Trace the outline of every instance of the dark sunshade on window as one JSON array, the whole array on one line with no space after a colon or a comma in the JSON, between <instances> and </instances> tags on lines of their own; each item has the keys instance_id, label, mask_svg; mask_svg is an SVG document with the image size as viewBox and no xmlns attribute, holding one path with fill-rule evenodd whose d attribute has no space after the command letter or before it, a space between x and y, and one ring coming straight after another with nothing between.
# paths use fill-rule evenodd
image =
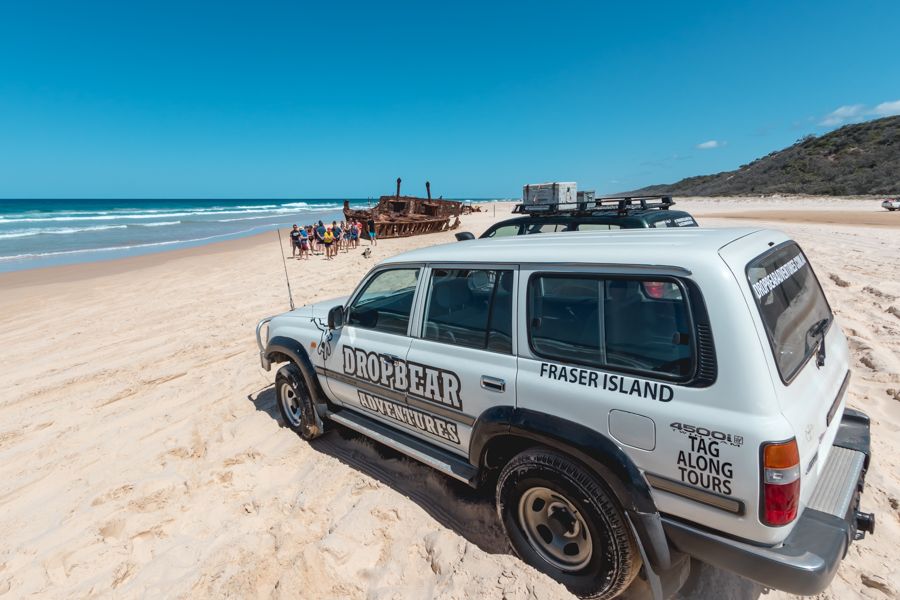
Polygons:
<instances>
[{"instance_id":1,"label":"dark sunshade on window","mask_svg":"<svg viewBox=\"0 0 900 600\"><path fill-rule=\"evenodd\" d=\"M532 349L538 356L627 372L652 374L672 379L687 379L694 373L693 335L688 307L680 285L673 281L608 278L590 275L540 275L532 278L529 285L529 337Z\"/></svg>"}]
</instances>

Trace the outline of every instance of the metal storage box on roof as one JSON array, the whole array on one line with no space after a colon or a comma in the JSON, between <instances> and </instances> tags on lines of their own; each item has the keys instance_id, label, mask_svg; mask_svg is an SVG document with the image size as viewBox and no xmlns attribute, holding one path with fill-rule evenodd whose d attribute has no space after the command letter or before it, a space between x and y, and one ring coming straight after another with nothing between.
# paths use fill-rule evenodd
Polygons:
<instances>
[{"instance_id":1,"label":"metal storage box on roof","mask_svg":"<svg viewBox=\"0 0 900 600\"><path fill-rule=\"evenodd\" d=\"M528 184L523 187L523 204L527 206L538 205L551 205L572 203L576 202L577 196L577 186L576 182L550 182L552 183Z\"/></svg>"},{"instance_id":2,"label":"metal storage box on roof","mask_svg":"<svg viewBox=\"0 0 900 600\"><path fill-rule=\"evenodd\" d=\"M577 191L577 202L579 210L586 210L588 207L588 205L592 205L595 201L595 190L587 190L583 191Z\"/></svg>"}]
</instances>

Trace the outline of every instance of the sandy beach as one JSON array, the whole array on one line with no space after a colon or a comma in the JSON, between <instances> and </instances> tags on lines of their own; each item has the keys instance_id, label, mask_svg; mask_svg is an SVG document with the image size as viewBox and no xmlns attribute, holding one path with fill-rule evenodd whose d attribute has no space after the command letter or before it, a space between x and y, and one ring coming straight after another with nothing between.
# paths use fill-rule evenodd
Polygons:
<instances>
[{"instance_id":1,"label":"sandy beach","mask_svg":"<svg viewBox=\"0 0 900 600\"><path fill-rule=\"evenodd\" d=\"M275 234L271 233L189 249L111 261L0 274L0 598L171 597L314 598L572 598L566 590L509 554L488 493L480 494L353 434L338 431L307 444L280 423L272 386L274 375L260 368L253 332L258 319L288 309L282 260ZM895 598L900 590L900 213L886 213L875 200L798 198L694 199L677 199L704 227L759 226L784 230L805 248L849 342L853 361L849 403L871 415L874 455L862 508L877 514L876 534L854 544L823 599ZM412 248L454 241L451 232L379 242L370 260L361 256L362 247L331 260L288 260L287 268L297 305L347 294L378 260ZM763 590L736 577L704 569L687 598L757 598ZM463 219L462 229L479 235L492 221L509 216L511 204L496 204ZM778 591L765 598L789 598Z\"/></svg>"}]
</instances>

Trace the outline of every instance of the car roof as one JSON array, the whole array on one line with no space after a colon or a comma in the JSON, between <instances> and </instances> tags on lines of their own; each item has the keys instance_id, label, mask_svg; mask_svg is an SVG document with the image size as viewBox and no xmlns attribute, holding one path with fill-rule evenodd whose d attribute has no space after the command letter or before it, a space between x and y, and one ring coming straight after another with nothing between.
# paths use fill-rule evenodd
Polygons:
<instances>
[{"instance_id":1,"label":"car roof","mask_svg":"<svg viewBox=\"0 0 900 600\"><path fill-rule=\"evenodd\" d=\"M637 264L682 266L688 268L693 264L717 255L719 249L738 239L766 230L751 228L723 228L709 229L693 227L689 228L643 229L626 229L613 231L548 233L498 238L476 239L421 248L388 258L380 264L414 263L532 263ZM785 239L784 233L777 233L779 239Z\"/></svg>"}]
</instances>

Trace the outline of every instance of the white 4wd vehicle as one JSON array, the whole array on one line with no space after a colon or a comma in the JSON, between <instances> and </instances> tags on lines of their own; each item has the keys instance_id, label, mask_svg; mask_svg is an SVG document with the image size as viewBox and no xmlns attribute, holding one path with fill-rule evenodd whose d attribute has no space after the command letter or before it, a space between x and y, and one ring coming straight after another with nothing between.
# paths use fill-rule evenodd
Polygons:
<instances>
[{"instance_id":1,"label":"white 4wd vehicle","mask_svg":"<svg viewBox=\"0 0 900 600\"><path fill-rule=\"evenodd\" d=\"M887 209L888 211L892 211L900 209L900 198L896 198L890 199L890 198L884 200L881 204L883 208Z\"/></svg>"},{"instance_id":2,"label":"white 4wd vehicle","mask_svg":"<svg viewBox=\"0 0 900 600\"><path fill-rule=\"evenodd\" d=\"M349 298L319 303L261 321L257 329L263 367L286 362L276 375L277 400L286 423L306 439L320 434L331 422L347 426L469 484L496 483L496 507L515 553L583 597L611 598L627 590L664 599L684 584L692 557L772 587L799 594L815 594L827 587L850 543L874 528L873 516L858 511L869 455L869 421L865 414L844 407L849 375L847 345L807 259L797 244L776 231L743 229L686 229L547 235L484 240L426 248L390 258L372 270Z\"/></svg>"}]
</instances>

